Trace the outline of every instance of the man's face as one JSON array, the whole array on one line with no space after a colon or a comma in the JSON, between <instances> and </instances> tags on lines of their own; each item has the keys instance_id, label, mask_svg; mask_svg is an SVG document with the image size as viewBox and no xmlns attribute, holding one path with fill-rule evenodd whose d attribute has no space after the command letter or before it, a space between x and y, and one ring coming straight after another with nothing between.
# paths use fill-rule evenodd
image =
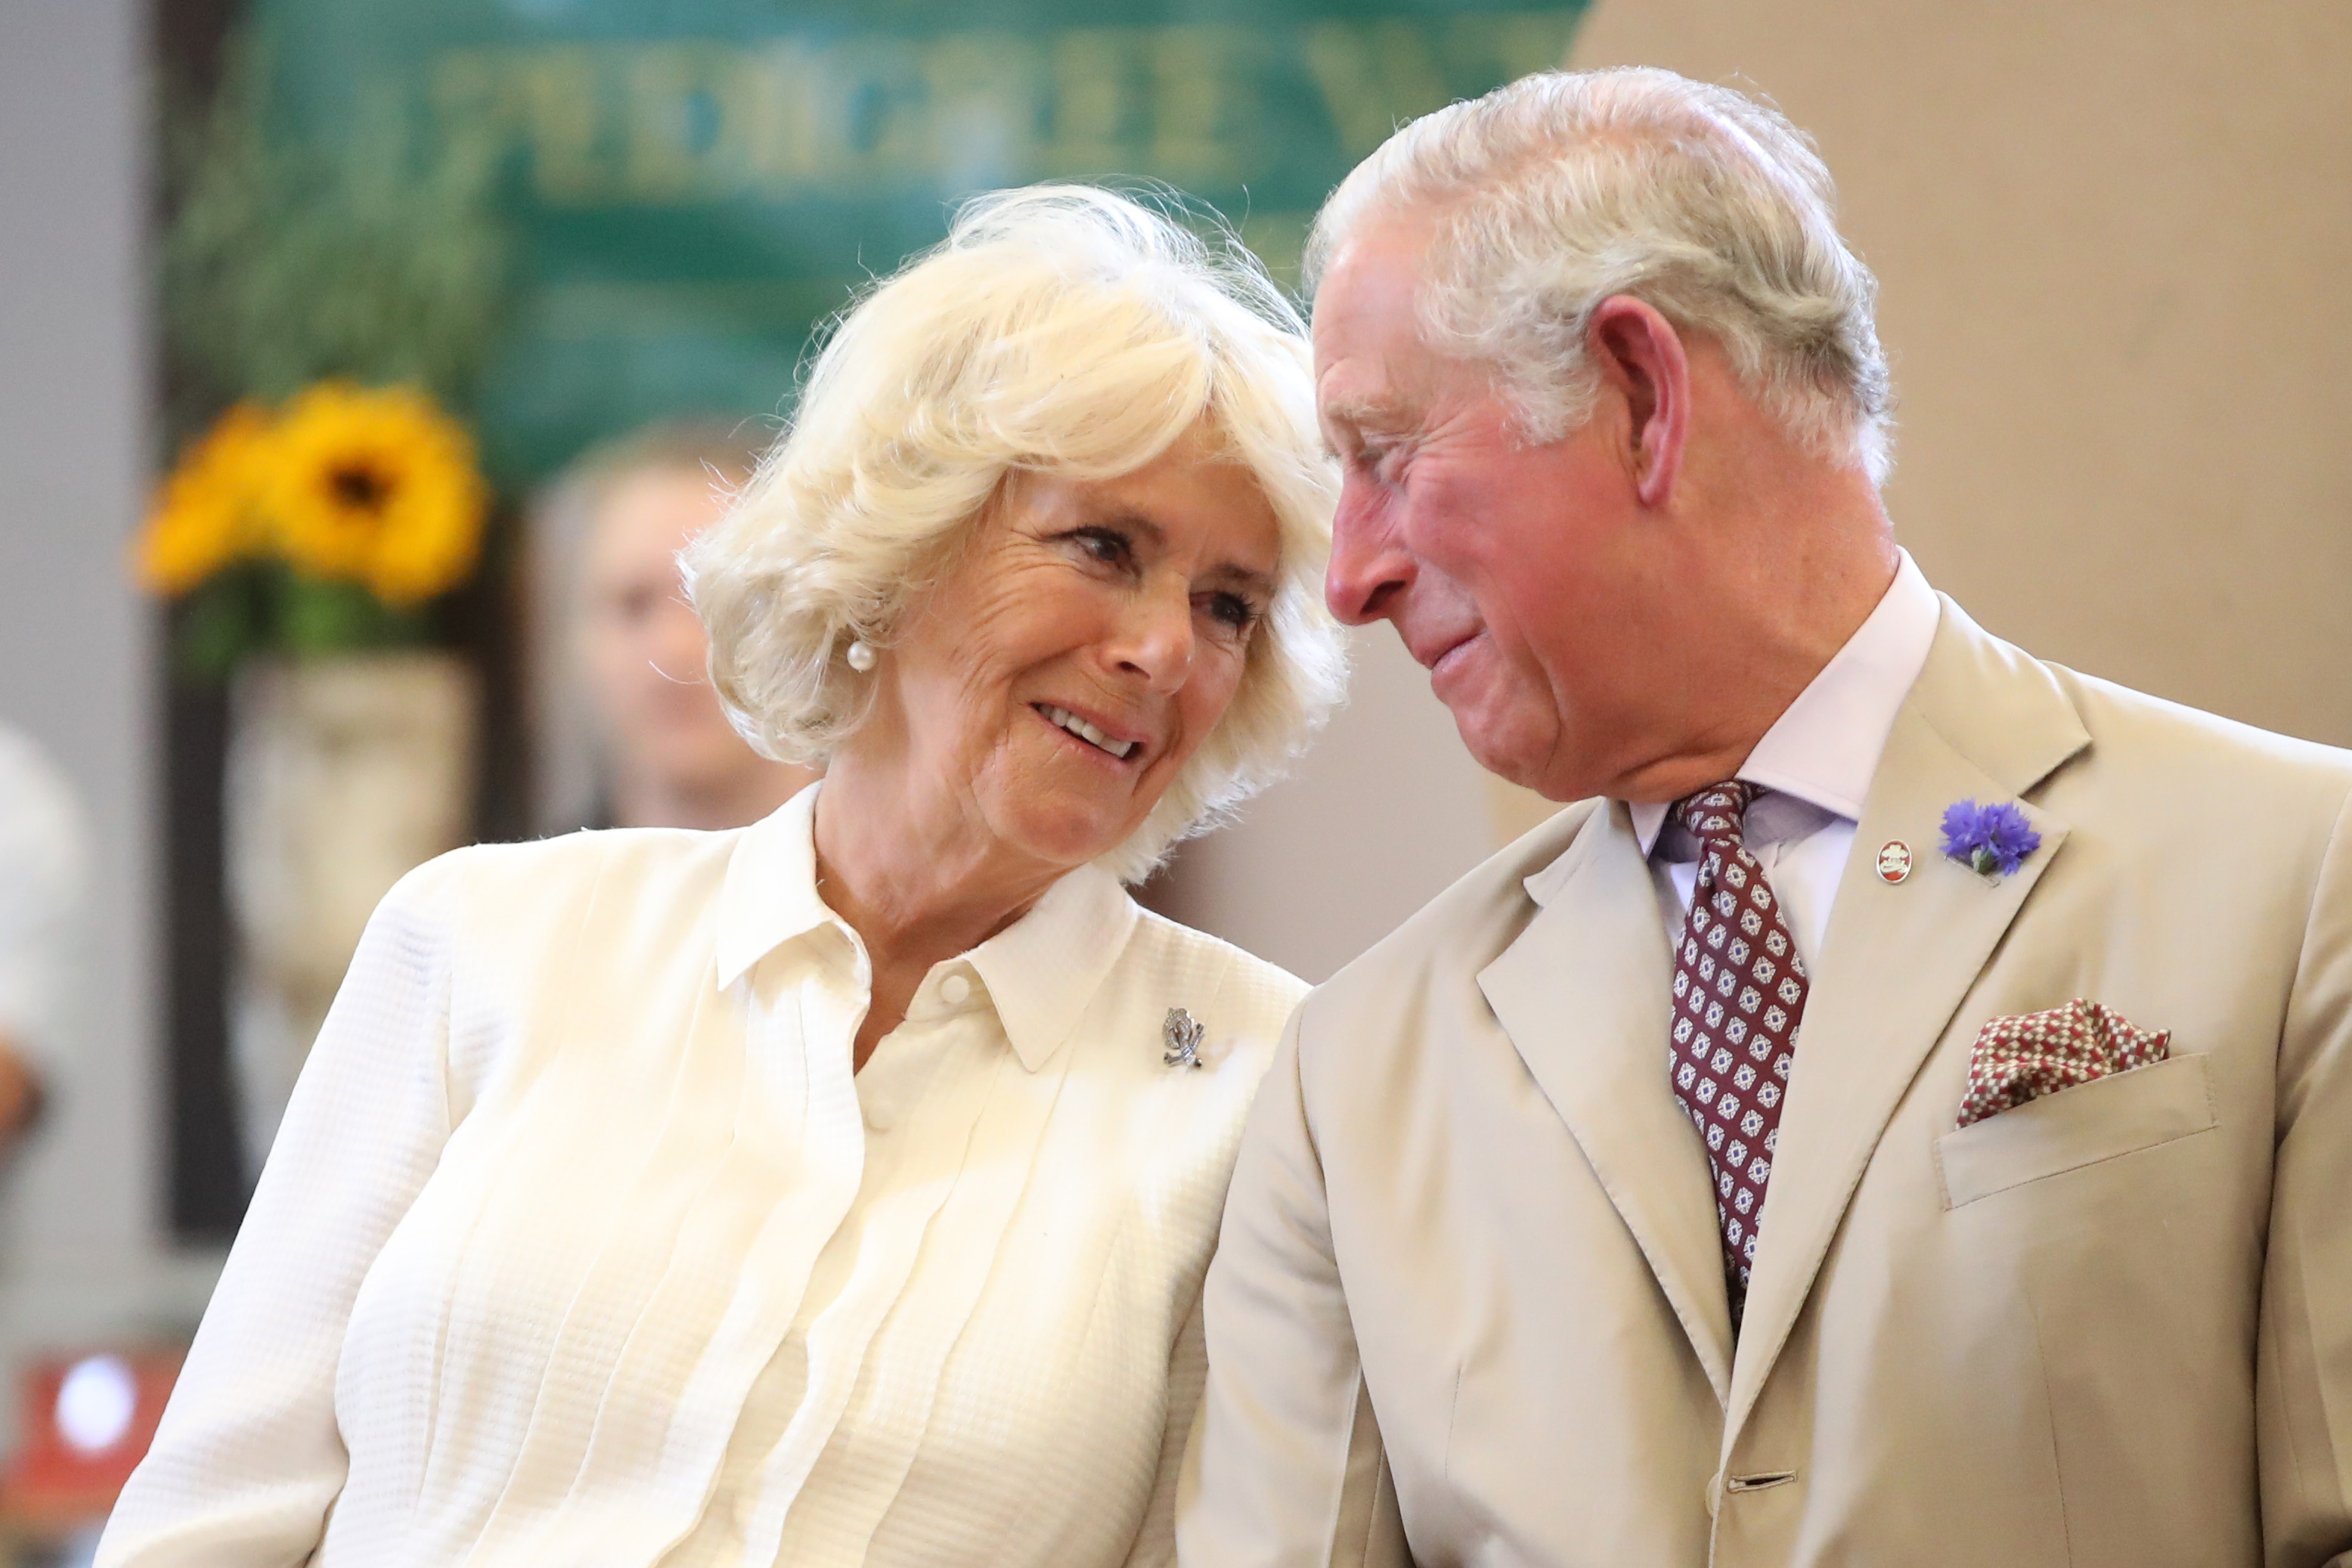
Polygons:
<instances>
[{"instance_id":1,"label":"man's face","mask_svg":"<svg viewBox=\"0 0 2352 1568\"><path fill-rule=\"evenodd\" d=\"M1316 299L1314 331L1320 421L1345 470L1326 594L1334 614L1350 625L1389 619L1454 715L1465 743L1483 767L1558 800L1602 792L1644 761L1646 689L1661 673L1644 655L1646 614L1661 574L1643 553L1633 477L1610 443L1627 422L1607 406L1562 441L1525 446L1515 432L1513 410L1481 367L1435 353L1421 340L1414 301L1427 231L1420 219L1372 218L1337 257Z\"/></svg>"}]
</instances>

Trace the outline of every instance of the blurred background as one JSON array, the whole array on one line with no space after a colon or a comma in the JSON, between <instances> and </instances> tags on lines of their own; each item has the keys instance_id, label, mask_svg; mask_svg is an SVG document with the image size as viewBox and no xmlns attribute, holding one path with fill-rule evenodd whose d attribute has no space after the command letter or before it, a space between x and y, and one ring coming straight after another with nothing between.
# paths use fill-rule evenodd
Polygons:
<instances>
[{"instance_id":1,"label":"blurred background","mask_svg":"<svg viewBox=\"0 0 2352 1568\"><path fill-rule=\"evenodd\" d=\"M740 749L696 681L700 645L664 566L787 413L808 336L860 283L939 236L958 195L1054 176L1148 182L1203 223L1219 212L1286 282L1316 203L1399 120L1551 64L1653 63L1767 92L1817 137L1843 188L1845 228L1878 272L1901 408L1891 511L1927 574L1996 632L2074 667L2295 735L2352 745L2352 393L2351 10L2319 0L1951 5L1921 0L9 0L0 7L0 1372L17 1414L1 1426L0 1524L32 1554L68 1552L137 1450L215 1276L286 1091L369 906L405 867L454 844L606 824L749 821L806 782ZM1298 772L1231 830L1188 847L1147 892L1158 905L1319 979L1549 808L1477 773L1414 668L1384 631L1359 637L1352 700Z\"/></svg>"}]
</instances>

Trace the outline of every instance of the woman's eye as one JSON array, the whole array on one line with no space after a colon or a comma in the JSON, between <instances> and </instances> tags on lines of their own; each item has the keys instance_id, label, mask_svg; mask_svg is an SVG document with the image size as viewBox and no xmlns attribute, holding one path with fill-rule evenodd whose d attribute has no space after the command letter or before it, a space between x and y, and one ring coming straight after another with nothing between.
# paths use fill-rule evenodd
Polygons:
<instances>
[{"instance_id":1,"label":"woman's eye","mask_svg":"<svg viewBox=\"0 0 2352 1568\"><path fill-rule=\"evenodd\" d=\"M1221 625L1234 632L1245 632L1255 625L1260 614L1257 606L1241 595L1227 592L1219 592L1208 595L1207 607L1209 615Z\"/></svg>"},{"instance_id":2,"label":"woman's eye","mask_svg":"<svg viewBox=\"0 0 2352 1568\"><path fill-rule=\"evenodd\" d=\"M1066 536L1091 560L1106 565L1124 566L1132 563L1134 552L1131 542L1127 536L1115 530L1102 527L1088 527L1074 531Z\"/></svg>"}]
</instances>

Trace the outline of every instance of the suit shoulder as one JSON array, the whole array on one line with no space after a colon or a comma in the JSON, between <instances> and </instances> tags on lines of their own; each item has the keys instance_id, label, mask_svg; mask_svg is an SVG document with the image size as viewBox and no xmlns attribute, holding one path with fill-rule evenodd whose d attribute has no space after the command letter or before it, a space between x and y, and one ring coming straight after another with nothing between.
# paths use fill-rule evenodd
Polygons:
<instances>
[{"instance_id":1,"label":"suit shoulder","mask_svg":"<svg viewBox=\"0 0 2352 1568\"><path fill-rule=\"evenodd\" d=\"M1590 799L1570 804L1462 877L1312 993L1315 1006L1341 1005L1390 994L1398 984L1413 984L1435 970L1475 973L1511 944L1537 908L1524 884L1559 858L1596 813L1609 808L1606 800Z\"/></svg>"},{"instance_id":2,"label":"suit shoulder","mask_svg":"<svg viewBox=\"0 0 2352 1568\"><path fill-rule=\"evenodd\" d=\"M2102 762L2121 763L2168 780L2173 788L2210 800L2214 791L2255 792L2264 800L2309 795L2315 806L2333 814L2352 786L2352 751L2274 732L2166 700L2053 664L2043 666L2065 692L2093 741L2093 756Z\"/></svg>"}]
</instances>

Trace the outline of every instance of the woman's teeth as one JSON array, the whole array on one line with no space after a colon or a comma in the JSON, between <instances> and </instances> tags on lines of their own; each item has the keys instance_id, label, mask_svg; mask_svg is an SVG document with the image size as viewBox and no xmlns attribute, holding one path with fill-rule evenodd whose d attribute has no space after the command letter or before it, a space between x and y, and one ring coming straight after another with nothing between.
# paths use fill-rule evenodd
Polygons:
<instances>
[{"instance_id":1,"label":"woman's teeth","mask_svg":"<svg viewBox=\"0 0 2352 1568\"><path fill-rule=\"evenodd\" d=\"M1069 712L1049 704L1037 704L1037 710L1050 721L1114 756L1124 760L1139 742L1114 740L1087 721Z\"/></svg>"}]
</instances>

